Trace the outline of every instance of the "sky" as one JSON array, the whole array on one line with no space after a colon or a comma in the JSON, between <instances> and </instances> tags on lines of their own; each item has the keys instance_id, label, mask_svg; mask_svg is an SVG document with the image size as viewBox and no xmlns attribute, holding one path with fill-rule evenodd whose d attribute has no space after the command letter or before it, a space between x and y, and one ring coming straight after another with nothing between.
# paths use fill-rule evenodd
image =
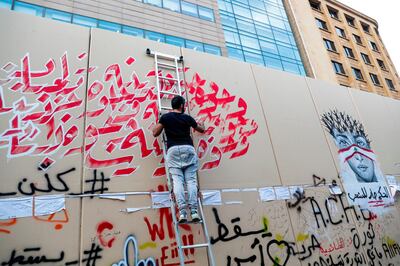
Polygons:
<instances>
[{"instance_id":1,"label":"sky","mask_svg":"<svg viewBox=\"0 0 400 266\"><path fill-rule=\"evenodd\" d=\"M388 51L398 73L400 74L400 5L400 0L337 0L340 2L362 13L375 19L378 23L378 28L382 39L385 46Z\"/></svg>"}]
</instances>

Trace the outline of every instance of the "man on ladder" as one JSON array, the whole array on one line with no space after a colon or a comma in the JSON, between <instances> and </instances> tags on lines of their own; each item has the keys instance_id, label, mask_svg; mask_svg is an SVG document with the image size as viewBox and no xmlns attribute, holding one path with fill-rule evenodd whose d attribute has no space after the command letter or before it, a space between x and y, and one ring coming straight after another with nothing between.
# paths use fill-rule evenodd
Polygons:
<instances>
[{"instance_id":1,"label":"man on ladder","mask_svg":"<svg viewBox=\"0 0 400 266\"><path fill-rule=\"evenodd\" d=\"M198 157L193 145L193 141L190 134L190 127L201 133L205 131L204 123L196 122L191 116L184 113L185 109L185 99L181 96L176 96L171 100L172 111L161 116L160 120L153 129L153 136L158 137L164 128L167 140L167 152L166 165L173 181L173 189L179 212L179 223L187 222L187 208L184 185L186 182L188 194L188 203L192 220L194 222L199 222L200 218L198 211L198 200L197 196L198 186L197 181Z\"/></svg>"}]
</instances>

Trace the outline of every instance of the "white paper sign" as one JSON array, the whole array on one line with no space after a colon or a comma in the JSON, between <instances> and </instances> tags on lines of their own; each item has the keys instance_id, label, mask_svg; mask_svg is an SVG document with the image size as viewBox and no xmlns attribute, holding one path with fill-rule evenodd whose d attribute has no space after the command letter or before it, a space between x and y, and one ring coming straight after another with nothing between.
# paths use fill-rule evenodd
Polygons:
<instances>
[{"instance_id":1,"label":"white paper sign","mask_svg":"<svg viewBox=\"0 0 400 266\"><path fill-rule=\"evenodd\" d=\"M259 194L261 201L271 201L276 199L275 192L273 188L274 187L264 187L259 189Z\"/></svg>"},{"instance_id":2,"label":"white paper sign","mask_svg":"<svg viewBox=\"0 0 400 266\"><path fill-rule=\"evenodd\" d=\"M222 204L221 193L219 190L203 190L205 191L201 191L203 199L203 205L220 205Z\"/></svg>"},{"instance_id":3,"label":"white paper sign","mask_svg":"<svg viewBox=\"0 0 400 266\"><path fill-rule=\"evenodd\" d=\"M152 194L151 192L152 206L154 208L163 208L170 207L171 205L170 196L170 192L153 192Z\"/></svg>"},{"instance_id":4,"label":"white paper sign","mask_svg":"<svg viewBox=\"0 0 400 266\"><path fill-rule=\"evenodd\" d=\"M293 197L296 197L292 195L295 195L297 193L303 194L304 190L303 187L299 186L289 186L290 195Z\"/></svg>"},{"instance_id":5,"label":"white paper sign","mask_svg":"<svg viewBox=\"0 0 400 266\"><path fill-rule=\"evenodd\" d=\"M34 198L35 210L35 216L40 216L49 215L60 211L64 209L65 209L65 196L63 195L47 195L43 196L38 196Z\"/></svg>"},{"instance_id":6,"label":"white paper sign","mask_svg":"<svg viewBox=\"0 0 400 266\"><path fill-rule=\"evenodd\" d=\"M14 218L29 217L33 215L33 198L31 197L19 197L17 198L0 199L0 219L4 219L2 220Z\"/></svg>"},{"instance_id":7,"label":"white paper sign","mask_svg":"<svg viewBox=\"0 0 400 266\"><path fill-rule=\"evenodd\" d=\"M284 200L289 199L291 198L289 189L290 188L286 187L280 186L282 187L275 187L275 191L277 200Z\"/></svg>"},{"instance_id":8,"label":"white paper sign","mask_svg":"<svg viewBox=\"0 0 400 266\"><path fill-rule=\"evenodd\" d=\"M336 185L329 185L329 189L331 194L334 195L341 195L342 193L340 186Z\"/></svg>"},{"instance_id":9,"label":"white paper sign","mask_svg":"<svg viewBox=\"0 0 400 266\"><path fill-rule=\"evenodd\" d=\"M127 208L119 210L122 212L132 213L137 212L142 210L151 209L151 208L149 205L148 207L144 207L132 208Z\"/></svg>"}]
</instances>

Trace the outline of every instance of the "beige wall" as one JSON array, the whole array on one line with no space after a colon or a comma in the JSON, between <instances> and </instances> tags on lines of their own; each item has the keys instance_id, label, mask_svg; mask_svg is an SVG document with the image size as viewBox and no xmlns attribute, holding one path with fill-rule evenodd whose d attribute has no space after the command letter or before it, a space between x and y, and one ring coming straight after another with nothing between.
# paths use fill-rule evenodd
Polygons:
<instances>
[{"instance_id":1,"label":"beige wall","mask_svg":"<svg viewBox=\"0 0 400 266\"><path fill-rule=\"evenodd\" d=\"M151 191L165 191L165 178L162 174L163 164L157 141L151 135L150 129L157 119L154 109L154 92L153 59L145 55L146 48L174 55L183 55L186 71L182 75L189 103L189 112L194 116L203 118L211 132L193 137L201 159L199 175L201 190L212 189L221 192L221 205L203 206L217 265L253 264L259 265L325 265L338 262L367 264L400 265L398 203L373 214L349 205L345 196L333 196L326 186L334 180L342 185L338 177L337 150L331 137L323 128L319 118L325 111L336 109L346 112L363 123L384 173L399 176L399 124L389 122L400 118L400 103L395 100L314 80L210 55L96 29L91 30L0 10L1 34L8 37L0 55L1 108L0 119L0 161L2 186L0 190L0 215L4 200L29 194L40 195L66 194L65 210L50 215L0 220L0 260L3 265L27 264L30 255L48 265L111 265L119 262L124 266L125 243L128 248L130 265L140 260L155 261L160 265L170 265L178 262L170 209L152 209ZM303 186L305 194L288 200L261 201L258 189L268 187ZM188 243L203 241L199 225L182 226L182 239ZM185 260L193 265L206 265L205 250L188 250ZM98 193L120 192L118 199L99 198ZM12 75L15 70L24 69L24 57L28 52L30 61L21 74ZM47 168L42 162L47 158L55 161ZM23 149L29 145L37 145L35 152ZM45 64L54 58L54 71L51 63ZM65 52L68 60L61 63ZM48 151L46 145L55 146Z\"/></svg>"}]
</instances>

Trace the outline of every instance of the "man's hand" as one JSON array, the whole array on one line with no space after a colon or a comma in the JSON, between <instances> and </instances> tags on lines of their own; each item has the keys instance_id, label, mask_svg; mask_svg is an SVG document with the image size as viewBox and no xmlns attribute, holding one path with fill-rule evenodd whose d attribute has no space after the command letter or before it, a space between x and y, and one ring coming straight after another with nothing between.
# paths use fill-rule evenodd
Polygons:
<instances>
[{"instance_id":1,"label":"man's hand","mask_svg":"<svg viewBox=\"0 0 400 266\"><path fill-rule=\"evenodd\" d=\"M203 121L197 121L197 128L196 126L195 130L201 133L204 133L205 132L205 128L204 123Z\"/></svg>"}]
</instances>

